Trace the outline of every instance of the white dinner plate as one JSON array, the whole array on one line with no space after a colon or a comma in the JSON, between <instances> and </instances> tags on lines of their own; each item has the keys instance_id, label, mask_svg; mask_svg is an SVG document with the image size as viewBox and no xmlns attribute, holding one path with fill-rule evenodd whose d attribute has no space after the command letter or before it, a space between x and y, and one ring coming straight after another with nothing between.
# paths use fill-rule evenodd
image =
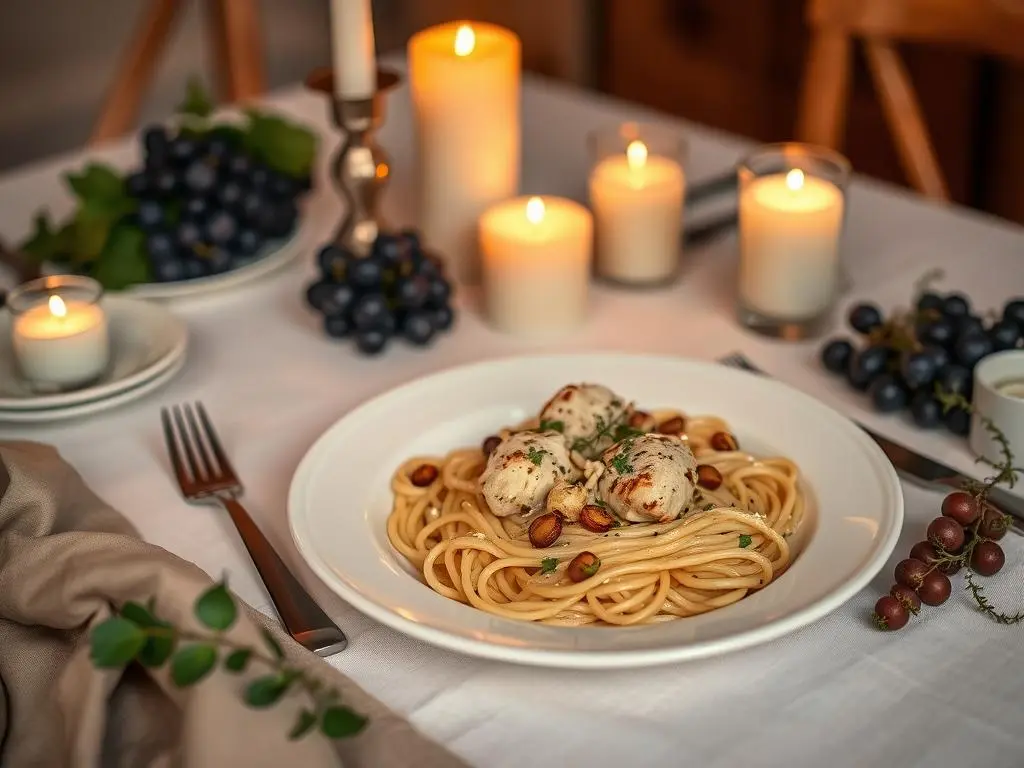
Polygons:
<instances>
[{"instance_id":1,"label":"white dinner plate","mask_svg":"<svg viewBox=\"0 0 1024 768\"><path fill-rule=\"evenodd\" d=\"M187 349L188 333L186 324L164 307L156 303L109 295L103 297L102 306L107 316L111 345L111 364L100 380L91 386L69 392L42 395L33 393L18 375L11 345L11 314L0 310L0 419L9 420L10 413L59 409L109 398L132 389L161 374L184 357Z\"/></svg>"},{"instance_id":2,"label":"white dinner plate","mask_svg":"<svg viewBox=\"0 0 1024 768\"><path fill-rule=\"evenodd\" d=\"M423 641L468 654L519 663L578 668L632 667L706 657L768 641L812 623L849 600L881 569L897 542L903 515L902 492L894 469L873 441L849 420L814 399L779 382L715 364L666 357L598 354L519 358L460 367L415 381L386 393L357 408L328 429L304 457L291 483L288 514L293 539L306 562L339 596L374 619ZM537 413L549 397L566 383L602 383L643 409L674 407L693 414L712 413L727 419L742 446L754 453L787 456L800 466L808 499L808 516L793 543L798 553L792 566L766 588L730 606L691 618L629 628L548 626L497 617L446 598L426 587L388 541L385 522L391 508L390 476L403 461L418 455L441 455L457 447L476 445L486 436Z\"/></svg>"}]
</instances>

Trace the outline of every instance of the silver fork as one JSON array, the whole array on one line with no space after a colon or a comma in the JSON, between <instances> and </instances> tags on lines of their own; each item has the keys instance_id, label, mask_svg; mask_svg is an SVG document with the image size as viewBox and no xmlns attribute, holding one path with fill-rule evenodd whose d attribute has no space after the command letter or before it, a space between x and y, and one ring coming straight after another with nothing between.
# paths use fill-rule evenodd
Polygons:
<instances>
[{"instance_id":1,"label":"silver fork","mask_svg":"<svg viewBox=\"0 0 1024 768\"><path fill-rule=\"evenodd\" d=\"M161 409L161 417L168 453L183 496L190 504L219 506L228 512L253 561L288 632L299 644L321 656L331 656L347 647L347 638L312 598L287 567L238 500L244 490L242 484L224 451L205 409L200 402L193 407L188 404Z\"/></svg>"}]
</instances>

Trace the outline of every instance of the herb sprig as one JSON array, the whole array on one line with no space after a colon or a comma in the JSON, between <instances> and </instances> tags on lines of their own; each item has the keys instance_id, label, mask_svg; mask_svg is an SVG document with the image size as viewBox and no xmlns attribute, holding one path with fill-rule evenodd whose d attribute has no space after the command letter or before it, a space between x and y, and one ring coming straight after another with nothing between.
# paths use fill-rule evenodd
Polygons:
<instances>
[{"instance_id":1,"label":"herb sprig","mask_svg":"<svg viewBox=\"0 0 1024 768\"><path fill-rule=\"evenodd\" d=\"M129 601L114 615L94 627L90 635L91 660L97 668L123 668L134 662L149 668L160 668L169 664L170 680L176 687L185 688L203 681L220 663L224 671L239 674L255 663L267 668L267 674L254 678L245 689L243 699L252 708L265 708L275 705L291 692L302 692L310 703L301 710L288 735L291 740L303 738L317 728L324 735L333 739L353 737L364 729L368 720L340 702L340 693L315 676L288 663L280 645L268 631L261 630L265 650L231 641L222 634L236 623L238 607L223 581L205 591L194 603L194 614L199 623L211 632L205 633L178 628L156 615L152 601L147 605Z\"/></svg>"}]
</instances>

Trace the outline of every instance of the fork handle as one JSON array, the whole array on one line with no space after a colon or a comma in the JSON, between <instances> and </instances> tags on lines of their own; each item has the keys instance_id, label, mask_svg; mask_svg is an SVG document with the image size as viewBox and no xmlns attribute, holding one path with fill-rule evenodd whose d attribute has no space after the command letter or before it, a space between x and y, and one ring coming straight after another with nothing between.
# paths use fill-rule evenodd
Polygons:
<instances>
[{"instance_id":1,"label":"fork handle","mask_svg":"<svg viewBox=\"0 0 1024 768\"><path fill-rule=\"evenodd\" d=\"M236 499L220 497L220 501L228 512L264 583L281 619L290 635L302 646L320 656L329 656L342 650L347 646L347 638L313 599L290 571L242 505Z\"/></svg>"}]
</instances>

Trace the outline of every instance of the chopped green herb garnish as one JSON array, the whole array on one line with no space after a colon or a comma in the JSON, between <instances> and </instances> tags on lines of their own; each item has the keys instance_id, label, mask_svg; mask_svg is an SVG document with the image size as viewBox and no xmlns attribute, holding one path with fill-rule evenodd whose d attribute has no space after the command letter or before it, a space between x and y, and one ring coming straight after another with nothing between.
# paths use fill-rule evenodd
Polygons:
<instances>
[{"instance_id":1,"label":"chopped green herb garnish","mask_svg":"<svg viewBox=\"0 0 1024 768\"><path fill-rule=\"evenodd\" d=\"M629 461L629 452L632 447L632 443L627 441L623 445L621 451L612 459L611 464L619 474L627 474L633 472L633 468Z\"/></svg>"},{"instance_id":2,"label":"chopped green herb garnish","mask_svg":"<svg viewBox=\"0 0 1024 768\"><path fill-rule=\"evenodd\" d=\"M543 460L543 456L548 453L546 450L536 448L532 446L528 449L527 457L535 466L540 466Z\"/></svg>"},{"instance_id":3,"label":"chopped green herb garnish","mask_svg":"<svg viewBox=\"0 0 1024 768\"><path fill-rule=\"evenodd\" d=\"M746 548L750 546L752 542L752 537L749 535L741 534L739 538L739 548Z\"/></svg>"},{"instance_id":4,"label":"chopped green herb garnish","mask_svg":"<svg viewBox=\"0 0 1024 768\"><path fill-rule=\"evenodd\" d=\"M641 430L632 427L624 423L616 425L613 435L614 442L618 442L627 439L641 436L647 434Z\"/></svg>"},{"instance_id":5,"label":"chopped green herb garnish","mask_svg":"<svg viewBox=\"0 0 1024 768\"><path fill-rule=\"evenodd\" d=\"M560 433L564 433L564 422L560 420L542 420L540 423L540 431L556 431Z\"/></svg>"},{"instance_id":6,"label":"chopped green herb garnish","mask_svg":"<svg viewBox=\"0 0 1024 768\"><path fill-rule=\"evenodd\" d=\"M558 559L553 557L549 557L541 560L541 568L540 573L545 574L553 572L556 568L558 563Z\"/></svg>"}]
</instances>

